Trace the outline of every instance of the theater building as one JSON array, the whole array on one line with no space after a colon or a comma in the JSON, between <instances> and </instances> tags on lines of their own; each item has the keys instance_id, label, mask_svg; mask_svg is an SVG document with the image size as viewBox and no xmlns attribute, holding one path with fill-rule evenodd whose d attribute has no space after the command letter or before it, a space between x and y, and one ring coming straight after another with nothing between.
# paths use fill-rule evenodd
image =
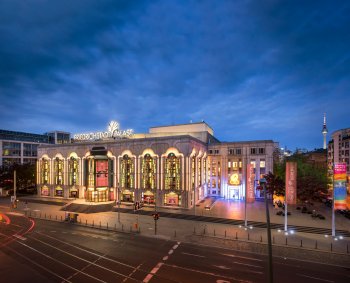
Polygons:
<instances>
[{"instance_id":1,"label":"theater building","mask_svg":"<svg viewBox=\"0 0 350 283\"><path fill-rule=\"evenodd\" d=\"M112 121L108 126L107 131L74 135L72 144L40 145L38 151L37 173L38 195L43 196L62 198L81 198L89 202L101 202L118 200L122 202L143 202L151 205L155 203L160 206L189 208L208 195L234 199L243 199L245 195L246 164L254 164L254 175L257 180L260 175L273 170L273 155L278 145L272 141L232 142L221 142L215 138L212 128L204 122L150 128L147 134L136 134L131 130L121 130L117 122Z\"/></svg>"}]
</instances>

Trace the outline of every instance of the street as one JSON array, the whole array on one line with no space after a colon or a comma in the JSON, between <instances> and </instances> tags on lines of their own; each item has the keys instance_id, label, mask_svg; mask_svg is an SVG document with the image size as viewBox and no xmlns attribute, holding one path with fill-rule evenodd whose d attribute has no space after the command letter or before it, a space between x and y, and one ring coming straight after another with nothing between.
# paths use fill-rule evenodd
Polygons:
<instances>
[{"instance_id":1,"label":"street","mask_svg":"<svg viewBox=\"0 0 350 283\"><path fill-rule=\"evenodd\" d=\"M37 219L33 220L12 212L3 214L8 217L8 221L1 221L1 262L8 258L13 263L1 269L1 278L6 278L6 282L21 282L29 279L30 282L156 282L262 282L266 282L266 256L220 248L210 247L156 238L145 237L135 234L105 231L78 226L63 222L54 222ZM275 282L350 282L350 271L342 267L332 266L274 257L274 270Z\"/></svg>"}]
</instances>

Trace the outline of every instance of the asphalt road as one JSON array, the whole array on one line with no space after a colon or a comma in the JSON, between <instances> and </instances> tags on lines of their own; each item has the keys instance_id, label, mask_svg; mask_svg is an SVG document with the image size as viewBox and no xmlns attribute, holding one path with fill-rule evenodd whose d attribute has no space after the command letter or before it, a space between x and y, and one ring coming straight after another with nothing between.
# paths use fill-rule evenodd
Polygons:
<instances>
[{"instance_id":1,"label":"asphalt road","mask_svg":"<svg viewBox=\"0 0 350 283\"><path fill-rule=\"evenodd\" d=\"M1 282L147 282L180 282L201 283L214 282L218 283L239 282L266 282L267 258L261 255L211 247L201 246L126 233L118 233L98 230L66 223L30 219L16 214L7 213L2 215L2 220L0 224L0 274ZM275 282L291 283L300 282L350 282L350 270L346 268L280 258L274 258L274 272Z\"/></svg>"}]
</instances>

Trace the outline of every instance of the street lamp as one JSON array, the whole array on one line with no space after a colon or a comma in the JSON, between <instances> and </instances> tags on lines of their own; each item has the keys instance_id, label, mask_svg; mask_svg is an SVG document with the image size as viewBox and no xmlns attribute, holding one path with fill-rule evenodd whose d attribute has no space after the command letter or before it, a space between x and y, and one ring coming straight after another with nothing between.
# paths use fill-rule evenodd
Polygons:
<instances>
[{"instance_id":1,"label":"street lamp","mask_svg":"<svg viewBox=\"0 0 350 283\"><path fill-rule=\"evenodd\" d=\"M270 220L268 204L267 197L266 183L266 179L265 178L261 178L260 181L260 183L263 188L265 201L266 211L267 230L268 245L268 249L269 267L269 282L272 283L273 281L273 275L272 256L272 246L271 237Z\"/></svg>"}]
</instances>

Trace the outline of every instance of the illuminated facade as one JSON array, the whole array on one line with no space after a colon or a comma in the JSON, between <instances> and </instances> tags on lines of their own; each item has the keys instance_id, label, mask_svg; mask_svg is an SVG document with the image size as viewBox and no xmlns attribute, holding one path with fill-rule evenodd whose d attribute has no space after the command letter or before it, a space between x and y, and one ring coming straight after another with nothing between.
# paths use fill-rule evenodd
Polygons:
<instances>
[{"instance_id":1,"label":"illuminated facade","mask_svg":"<svg viewBox=\"0 0 350 283\"><path fill-rule=\"evenodd\" d=\"M141 201L147 204L155 204L164 206L189 208L208 195L236 199L244 199L245 175L244 167L248 162L254 164L256 177L273 170L273 154L276 144L271 141L241 142L233 143L221 143L213 135L213 130L204 122L151 128L148 134L133 134L132 130L120 131L118 122L111 122L106 132L80 134L73 136L79 139L70 144L50 145L39 146L39 160L37 164L37 171L38 195L62 198L83 198L89 202L100 202L116 200L123 202L132 202Z\"/></svg>"}]
</instances>

